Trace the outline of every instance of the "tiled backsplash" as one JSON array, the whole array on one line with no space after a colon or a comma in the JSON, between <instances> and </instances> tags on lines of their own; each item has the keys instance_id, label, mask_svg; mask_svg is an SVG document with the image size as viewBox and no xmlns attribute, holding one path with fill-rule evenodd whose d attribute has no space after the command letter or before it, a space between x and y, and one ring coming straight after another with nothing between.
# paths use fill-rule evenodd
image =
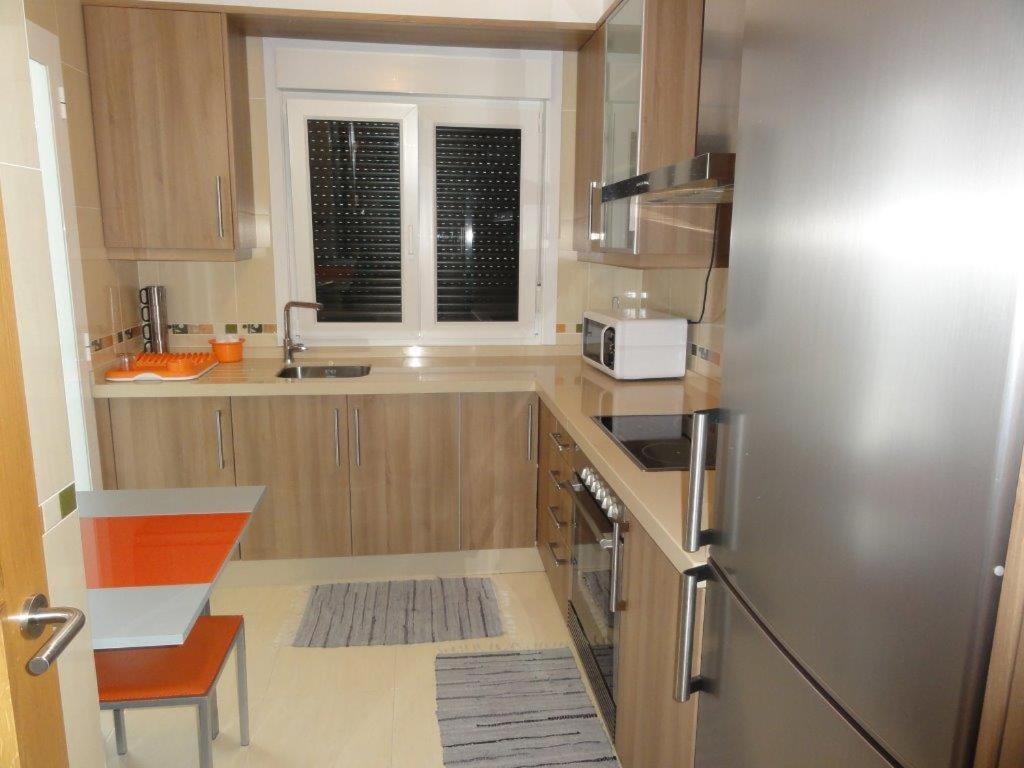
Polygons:
<instances>
[{"instance_id":1,"label":"tiled backsplash","mask_svg":"<svg viewBox=\"0 0 1024 768\"><path fill-rule=\"evenodd\" d=\"M690 318L688 369L716 380L721 380L721 359L724 347L724 333L727 273L727 268L714 268L707 280L707 300L702 321L698 324L691 322L700 317L708 271L701 269L656 269L643 271L643 289L645 305L650 308Z\"/></svg>"}]
</instances>

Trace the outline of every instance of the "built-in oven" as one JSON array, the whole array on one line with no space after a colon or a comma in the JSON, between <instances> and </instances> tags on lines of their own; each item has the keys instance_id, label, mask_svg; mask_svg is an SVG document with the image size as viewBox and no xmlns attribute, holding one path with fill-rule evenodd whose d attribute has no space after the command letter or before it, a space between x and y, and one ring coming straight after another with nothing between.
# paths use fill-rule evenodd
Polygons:
<instances>
[{"instance_id":1,"label":"built-in oven","mask_svg":"<svg viewBox=\"0 0 1024 768\"><path fill-rule=\"evenodd\" d=\"M626 509L581 453L577 458L577 470L571 487L575 510L574 538L572 552L572 582L567 616L571 634L608 730L614 737L618 626L617 615L620 608L620 573L623 560L623 537L626 527Z\"/></svg>"}]
</instances>

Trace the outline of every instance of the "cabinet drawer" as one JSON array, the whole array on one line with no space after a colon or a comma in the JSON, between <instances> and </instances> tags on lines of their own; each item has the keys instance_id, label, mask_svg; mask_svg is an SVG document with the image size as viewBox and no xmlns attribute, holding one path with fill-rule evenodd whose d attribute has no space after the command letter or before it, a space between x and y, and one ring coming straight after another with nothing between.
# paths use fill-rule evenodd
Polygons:
<instances>
[{"instance_id":1,"label":"cabinet drawer","mask_svg":"<svg viewBox=\"0 0 1024 768\"><path fill-rule=\"evenodd\" d=\"M571 579L571 550L556 536L545 536L539 543L538 548L547 575L556 599L560 613L564 615L567 606Z\"/></svg>"},{"instance_id":2,"label":"cabinet drawer","mask_svg":"<svg viewBox=\"0 0 1024 768\"><path fill-rule=\"evenodd\" d=\"M551 484L550 492L541 500L542 506L541 513L545 518L544 527L547 537L546 541L554 542L560 546L563 557L568 557L571 550L572 542L573 507L571 495L563 489L556 489L553 481L548 480Z\"/></svg>"}]
</instances>

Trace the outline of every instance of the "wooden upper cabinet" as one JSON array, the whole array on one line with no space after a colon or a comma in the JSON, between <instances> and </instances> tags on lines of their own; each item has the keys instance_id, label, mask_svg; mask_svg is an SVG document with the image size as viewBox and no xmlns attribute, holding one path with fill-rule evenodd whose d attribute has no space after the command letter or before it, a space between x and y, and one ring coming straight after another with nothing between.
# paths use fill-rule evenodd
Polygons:
<instances>
[{"instance_id":1,"label":"wooden upper cabinet","mask_svg":"<svg viewBox=\"0 0 1024 768\"><path fill-rule=\"evenodd\" d=\"M230 399L225 397L139 398L110 399L110 423L117 487L121 489L227 486L235 486L231 409Z\"/></svg>"},{"instance_id":2,"label":"wooden upper cabinet","mask_svg":"<svg viewBox=\"0 0 1024 768\"><path fill-rule=\"evenodd\" d=\"M105 244L111 249L140 249L123 254L124 258L158 258L235 259L239 251L253 247L253 212L251 158L244 36L230 27L225 13L96 6L85 6L84 15ZM159 252L197 250L197 254Z\"/></svg>"},{"instance_id":3,"label":"wooden upper cabinet","mask_svg":"<svg viewBox=\"0 0 1024 768\"><path fill-rule=\"evenodd\" d=\"M353 555L456 551L460 549L459 476L459 394L424 394L420 395L361 395L348 397Z\"/></svg>"},{"instance_id":4,"label":"wooden upper cabinet","mask_svg":"<svg viewBox=\"0 0 1024 768\"><path fill-rule=\"evenodd\" d=\"M267 493L242 542L241 551L243 559L295 558L344 556L351 554L349 499L349 459L346 398L337 396L265 396L232 398L232 419L236 480L238 485L267 485Z\"/></svg>"},{"instance_id":5,"label":"wooden upper cabinet","mask_svg":"<svg viewBox=\"0 0 1024 768\"><path fill-rule=\"evenodd\" d=\"M461 548L465 550L532 547L536 540L537 465L537 396L532 393L461 394L460 435L461 469Z\"/></svg>"},{"instance_id":6,"label":"wooden upper cabinet","mask_svg":"<svg viewBox=\"0 0 1024 768\"><path fill-rule=\"evenodd\" d=\"M622 590L627 604L619 614L620 620L616 696L616 748L623 768L692 768L694 756L698 695L683 704L674 699L674 685L678 652L681 576L642 527L634 522L625 536ZM703 590L699 590L696 637L701 637ZM695 653L695 661L700 659L699 648Z\"/></svg>"},{"instance_id":7,"label":"wooden upper cabinet","mask_svg":"<svg viewBox=\"0 0 1024 768\"><path fill-rule=\"evenodd\" d=\"M579 51L577 65L577 94L574 196L574 249L581 254L590 252L594 246L590 235L599 229L600 206L593 203L592 184L601 182L605 56L605 28L603 25Z\"/></svg>"}]
</instances>

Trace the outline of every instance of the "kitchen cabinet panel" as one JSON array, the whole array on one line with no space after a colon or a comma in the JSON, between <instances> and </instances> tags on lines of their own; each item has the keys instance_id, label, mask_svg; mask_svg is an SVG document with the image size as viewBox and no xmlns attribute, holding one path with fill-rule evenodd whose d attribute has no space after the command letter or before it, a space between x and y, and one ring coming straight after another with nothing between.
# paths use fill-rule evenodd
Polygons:
<instances>
[{"instance_id":1,"label":"kitchen cabinet panel","mask_svg":"<svg viewBox=\"0 0 1024 768\"><path fill-rule=\"evenodd\" d=\"M84 15L105 244L110 248L153 249L195 249L226 252L222 258L234 258L235 251L253 246L252 174L244 38L221 13L86 5ZM214 252L196 258L219 258ZM168 258L158 253L148 257Z\"/></svg>"},{"instance_id":2,"label":"kitchen cabinet panel","mask_svg":"<svg viewBox=\"0 0 1024 768\"><path fill-rule=\"evenodd\" d=\"M235 476L230 399L225 397L181 398L123 398L110 400L110 427L117 487L121 489L226 486L235 485Z\"/></svg>"},{"instance_id":3,"label":"kitchen cabinet panel","mask_svg":"<svg viewBox=\"0 0 1024 768\"><path fill-rule=\"evenodd\" d=\"M460 412L461 492L461 546L462 550L531 547L536 543L537 461L537 443L538 397L532 393L475 393L461 395Z\"/></svg>"},{"instance_id":4,"label":"kitchen cabinet panel","mask_svg":"<svg viewBox=\"0 0 1024 768\"><path fill-rule=\"evenodd\" d=\"M355 555L456 551L460 548L458 416L459 394L426 394L422 395L362 395L348 397L351 483L352 547Z\"/></svg>"},{"instance_id":5,"label":"kitchen cabinet panel","mask_svg":"<svg viewBox=\"0 0 1024 768\"><path fill-rule=\"evenodd\" d=\"M259 559L342 556L352 554L349 506L349 460L346 397L333 396L233 397L231 407L237 484L243 485L267 485L267 493L242 542L241 549L243 560Z\"/></svg>"},{"instance_id":6,"label":"kitchen cabinet panel","mask_svg":"<svg viewBox=\"0 0 1024 768\"><path fill-rule=\"evenodd\" d=\"M603 25L579 51L577 66L577 91L574 201L574 249L581 254L591 251L594 245L591 239L591 231L599 231L600 205L592 205L591 183L601 181L605 51L605 29Z\"/></svg>"},{"instance_id":7,"label":"kitchen cabinet panel","mask_svg":"<svg viewBox=\"0 0 1024 768\"><path fill-rule=\"evenodd\" d=\"M620 626L616 691L616 748L623 768L646 768L651 765L669 768L689 768L693 765L698 695L684 704L673 699L680 625L680 603L681 576L642 527L634 522L625 535L623 589L626 607L619 615ZM698 590L696 639L701 637L703 590ZM699 651L695 650L695 673L699 671Z\"/></svg>"}]
</instances>

